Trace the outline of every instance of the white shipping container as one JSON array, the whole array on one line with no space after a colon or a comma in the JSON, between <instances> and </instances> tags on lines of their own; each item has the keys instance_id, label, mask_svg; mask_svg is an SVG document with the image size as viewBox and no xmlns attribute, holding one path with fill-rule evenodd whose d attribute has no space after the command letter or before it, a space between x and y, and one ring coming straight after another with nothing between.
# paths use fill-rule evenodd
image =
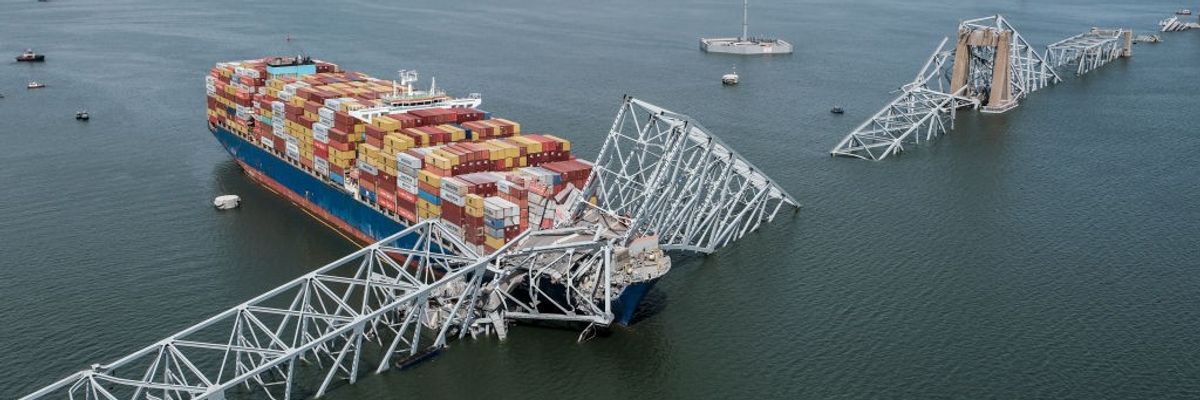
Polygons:
<instances>
[{"instance_id":1,"label":"white shipping container","mask_svg":"<svg viewBox=\"0 0 1200 400\"><path fill-rule=\"evenodd\" d=\"M272 140L266 137L260 137L260 141L265 148L272 150L274 150L274 140Z\"/></svg>"},{"instance_id":2,"label":"white shipping container","mask_svg":"<svg viewBox=\"0 0 1200 400\"><path fill-rule=\"evenodd\" d=\"M406 166L415 169L420 169L422 166L422 160L410 154L404 153L397 153L397 162L399 166Z\"/></svg>"},{"instance_id":3,"label":"white shipping container","mask_svg":"<svg viewBox=\"0 0 1200 400\"><path fill-rule=\"evenodd\" d=\"M314 169L323 175L328 175L329 169L328 161L322 158L318 157L314 157L313 162L314 160Z\"/></svg>"},{"instance_id":4,"label":"white shipping container","mask_svg":"<svg viewBox=\"0 0 1200 400\"><path fill-rule=\"evenodd\" d=\"M461 196L467 194L467 185L462 181L453 177L445 177L440 180L440 188L443 193L448 192L453 192L457 195Z\"/></svg>"},{"instance_id":5,"label":"white shipping container","mask_svg":"<svg viewBox=\"0 0 1200 400\"><path fill-rule=\"evenodd\" d=\"M290 139L286 145L286 155L291 158L295 159L299 159L300 155L299 148L295 142Z\"/></svg>"},{"instance_id":6,"label":"white shipping container","mask_svg":"<svg viewBox=\"0 0 1200 400\"><path fill-rule=\"evenodd\" d=\"M372 175L377 175L379 171L375 167L369 164L363 159L358 159L357 162L358 169L361 171L366 172Z\"/></svg>"},{"instance_id":7,"label":"white shipping container","mask_svg":"<svg viewBox=\"0 0 1200 400\"><path fill-rule=\"evenodd\" d=\"M498 205L488 202L487 200L492 198L485 198L484 209L484 214L486 218L497 219L503 219L503 209Z\"/></svg>"},{"instance_id":8,"label":"white shipping container","mask_svg":"<svg viewBox=\"0 0 1200 400\"><path fill-rule=\"evenodd\" d=\"M413 168L406 166L401 165L397 167L400 175L408 175L416 179L419 173L419 168Z\"/></svg>"},{"instance_id":9,"label":"white shipping container","mask_svg":"<svg viewBox=\"0 0 1200 400\"><path fill-rule=\"evenodd\" d=\"M328 130L331 128L321 123L314 123L312 127L313 134L314 140L323 143L329 143Z\"/></svg>"},{"instance_id":10,"label":"white shipping container","mask_svg":"<svg viewBox=\"0 0 1200 400\"><path fill-rule=\"evenodd\" d=\"M407 184L416 187L418 184L418 178L415 176L404 174L397 175L397 184Z\"/></svg>"},{"instance_id":11,"label":"white shipping container","mask_svg":"<svg viewBox=\"0 0 1200 400\"><path fill-rule=\"evenodd\" d=\"M332 121L334 118L334 110L326 106L318 109L318 116L323 119L327 118ZM331 99L326 101L326 105L329 101L333 101L336 99Z\"/></svg>"},{"instance_id":12,"label":"white shipping container","mask_svg":"<svg viewBox=\"0 0 1200 400\"><path fill-rule=\"evenodd\" d=\"M439 196L444 200L450 203L461 207L465 205L465 200L463 196L457 193L442 190Z\"/></svg>"},{"instance_id":13,"label":"white shipping container","mask_svg":"<svg viewBox=\"0 0 1200 400\"><path fill-rule=\"evenodd\" d=\"M448 221L443 220L442 223L447 230L453 235L459 238L462 238L464 234L463 228L455 224Z\"/></svg>"},{"instance_id":14,"label":"white shipping container","mask_svg":"<svg viewBox=\"0 0 1200 400\"><path fill-rule=\"evenodd\" d=\"M414 194L414 195L418 193L418 186L414 183L403 182L398 180L397 185L399 189L409 193Z\"/></svg>"}]
</instances>

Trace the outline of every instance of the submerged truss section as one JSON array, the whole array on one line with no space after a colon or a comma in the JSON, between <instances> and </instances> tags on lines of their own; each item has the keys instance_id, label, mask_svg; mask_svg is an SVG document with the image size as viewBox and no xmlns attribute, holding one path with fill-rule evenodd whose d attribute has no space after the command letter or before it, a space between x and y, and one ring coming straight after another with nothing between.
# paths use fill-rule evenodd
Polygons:
<instances>
[{"instance_id":1,"label":"submerged truss section","mask_svg":"<svg viewBox=\"0 0 1200 400\"><path fill-rule=\"evenodd\" d=\"M947 68L947 62L953 58L953 52L944 50L948 38L943 40L914 80L901 88L903 93L849 134L831 151L831 155L853 157L871 160L880 160L902 151L905 143L918 143L931 140L952 128L957 109L969 106L978 107L980 102L976 99L958 95L946 94L944 72ZM961 88L959 94L966 90Z\"/></svg>"},{"instance_id":2,"label":"submerged truss section","mask_svg":"<svg viewBox=\"0 0 1200 400\"><path fill-rule=\"evenodd\" d=\"M783 206L798 208L798 203L772 180L689 117L626 97L584 190L568 194L553 229L524 232L490 255L482 255L461 240L459 234L434 218L422 222L111 363L96 364L21 399L63 398L94 400L135 400L259 398L282 399L320 397L335 385L353 383L367 371L382 372L394 366L407 366L431 356L447 345L448 339L494 331L504 339L509 321L527 321L586 325L581 339L594 327L628 322L644 292L671 269L670 249L712 252L771 221Z\"/></svg>"},{"instance_id":3,"label":"submerged truss section","mask_svg":"<svg viewBox=\"0 0 1200 400\"><path fill-rule=\"evenodd\" d=\"M831 151L831 155L851 157L878 161L904 150L904 144L928 141L952 129L957 109L970 106L986 112L997 113L1010 110L1017 105L1018 100L1041 88L1062 81L1053 69L1001 15L960 22L953 49L945 49L949 38L944 38L915 79L901 87L901 94L843 138Z\"/></svg>"},{"instance_id":4,"label":"submerged truss section","mask_svg":"<svg viewBox=\"0 0 1200 400\"><path fill-rule=\"evenodd\" d=\"M322 395L336 382L354 383L366 370L382 371L444 347L448 336L465 334L471 320L478 287L489 262L496 256L480 257L436 222L425 221L281 286L109 364L97 364L27 396L22 399L61 398L100 400L137 399L220 399L251 396L281 399ZM319 385L303 387L301 379Z\"/></svg>"},{"instance_id":5,"label":"submerged truss section","mask_svg":"<svg viewBox=\"0 0 1200 400\"><path fill-rule=\"evenodd\" d=\"M1118 58L1131 56L1132 50L1133 35L1132 31L1125 29L1105 29L1093 28L1088 32L1082 33L1047 46L1046 57L1052 66L1056 68L1075 65L1076 69L1076 75L1083 75L1096 69Z\"/></svg>"},{"instance_id":6,"label":"submerged truss section","mask_svg":"<svg viewBox=\"0 0 1200 400\"><path fill-rule=\"evenodd\" d=\"M996 113L1007 111L1015 107L1019 100L1044 87L1061 82L1061 78L1045 60L1004 17L998 15L961 22L959 26L950 89L956 92L965 86L967 91L963 94L985 101L982 111Z\"/></svg>"},{"instance_id":7,"label":"submerged truss section","mask_svg":"<svg viewBox=\"0 0 1200 400\"><path fill-rule=\"evenodd\" d=\"M663 250L683 250L710 253L756 229L764 222L771 222L783 206L798 208L800 204L781 187L735 151L691 118L631 97L626 97L602 148L580 198L569 214L577 220L587 208L593 207L631 221L625 240L656 234ZM588 199L597 201L593 206Z\"/></svg>"}]
</instances>

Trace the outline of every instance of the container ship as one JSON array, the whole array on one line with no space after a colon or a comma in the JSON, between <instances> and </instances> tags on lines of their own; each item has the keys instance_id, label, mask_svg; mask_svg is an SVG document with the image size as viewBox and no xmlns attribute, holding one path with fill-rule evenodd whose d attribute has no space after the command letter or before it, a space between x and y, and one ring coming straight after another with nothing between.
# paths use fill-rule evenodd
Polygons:
<instances>
[{"instance_id":1,"label":"container ship","mask_svg":"<svg viewBox=\"0 0 1200 400\"><path fill-rule=\"evenodd\" d=\"M290 56L217 63L206 76L207 120L210 131L250 177L356 241L371 244L421 220L438 218L466 243L484 254L491 253L527 229L550 229L573 191L584 186L593 164L573 157L569 141L550 134L524 133L520 124L480 110L481 96L451 97L431 83L428 90L413 89L418 76L412 71L401 71L399 81L374 78L362 73L343 70L336 64L303 56ZM646 292L666 270L619 288L613 303L613 321L627 326Z\"/></svg>"}]
</instances>

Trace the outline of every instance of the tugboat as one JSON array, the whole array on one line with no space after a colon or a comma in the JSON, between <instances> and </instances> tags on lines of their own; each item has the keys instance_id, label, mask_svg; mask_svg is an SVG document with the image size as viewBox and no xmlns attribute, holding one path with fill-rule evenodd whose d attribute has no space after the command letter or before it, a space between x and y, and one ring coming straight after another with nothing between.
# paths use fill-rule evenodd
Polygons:
<instances>
[{"instance_id":1,"label":"tugboat","mask_svg":"<svg viewBox=\"0 0 1200 400\"><path fill-rule=\"evenodd\" d=\"M739 80L739 76L736 72L736 66L733 71L730 73L723 75L721 79L723 85L734 85L738 84Z\"/></svg>"},{"instance_id":2,"label":"tugboat","mask_svg":"<svg viewBox=\"0 0 1200 400\"><path fill-rule=\"evenodd\" d=\"M75 114L75 119L78 120L82 121L86 121L90 119L89 113L85 110L81 111L80 111Z\"/></svg>"},{"instance_id":3,"label":"tugboat","mask_svg":"<svg viewBox=\"0 0 1200 400\"><path fill-rule=\"evenodd\" d=\"M35 53L32 49L26 49L22 54L16 57L17 62L42 62L46 59L44 55Z\"/></svg>"},{"instance_id":4,"label":"tugboat","mask_svg":"<svg viewBox=\"0 0 1200 400\"><path fill-rule=\"evenodd\" d=\"M844 109L842 107L838 106L834 106L830 111L831 113L836 114L842 114L844 113Z\"/></svg>"},{"instance_id":5,"label":"tugboat","mask_svg":"<svg viewBox=\"0 0 1200 400\"><path fill-rule=\"evenodd\" d=\"M32 81L27 84L27 89L38 89L43 88L47 85L38 82L36 81Z\"/></svg>"}]
</instances>

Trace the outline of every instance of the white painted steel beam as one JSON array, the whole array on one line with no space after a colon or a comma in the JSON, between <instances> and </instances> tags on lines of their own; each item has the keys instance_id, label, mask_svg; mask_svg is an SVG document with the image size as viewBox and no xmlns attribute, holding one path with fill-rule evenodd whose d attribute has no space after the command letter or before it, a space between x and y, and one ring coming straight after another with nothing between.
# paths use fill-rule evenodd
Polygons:
<instances>
[{"instance_id":1,"label":"white painted steel beam","mask_svg":"<svg viewBox=\"0 0 1200 400\"><path fill-rule=\"evenodd\" d=\"M753 231L764 221L772 221L782 207L799 208L799 203L773 180L693 119L628 96L621 107L582 192L581 201L574 206L570 215L577 220L590 205L586 201L595 199L595 208L631 221L625 239L656 234L664 250L684 250L710 253Z\"/></svg>"},{"instance_id":2,"label":"white painted steel beam","mask_svg":"<svg viewBox=\"0 0 1200 400\"><path fill-rule=\"evenodd\" d=\"M600 196L597 205L578 200L569 216L576 217L554 229L524 232L491 255L481 255L438 220L426 220L111 363L97 364L25 396L22 400L50 398L135 400L319 397L339 384L353 384L366 370L387 371L394 363L442 349L450 336L473 335L490 323L503 338L508 321L548 321L582 323L590 327L610 325L614 318L613 302L627 286L657 279L670 269L670 260L660 249L712 252L758 228L763 221L771 221L783 206L799 207L795 199L749 162L690 118L629 97L625 99L580 199Z\"/></svg>"},{"instance_id":3,"label":"white painted steel beam","mask_svg":"<svg viewBox=\"0 0 1200 400\"><path fill-rule=\"evenodd\" d=\"M1082 33L1049 45L1046 51L1046 58L1053 68L1076 66L1075 75L1083 75L1096 69L1122 56L1125 49L1125 35L1132 35L1129 31L1122 29L1100 29L1094 28L1088 32Z\"/></svg>"},{"instance_id":4,"label":"white painted steel beam","mask_svg":"<svg viewBox=\"0 0 1200 400\"><path fill-rule=\"evenodd\" d=\"M832 156L843 156L878 161L903 151L905 144L914 144L929 140L946 133L952 128L959 108L972 107L979 109L993 82L993 65L996 59L996 47L978 46L968 47L969 55L966 59L969 64L966 86L952 91L948 86L957 50L953 48L947 49L948 37L943 39L915 79L901 87L901 93L879 111L844 137L830 152ZM1000 15L962 21L959 26L959 32L985 31L990 32L1012 32L1008 43L1010 70L1007 81L1013 102L990 109L984 108L985 112L1001 112L1015 107L1016 101L1037 90L1061 80L1049 63L1029 45L1016 29Z\"/></svg>"},{"instance_id":5,"label":"white painted steel beam","mask_svg":"<svg viewBox=\"0 0 1200 400\"><path fill-rule=\"evenodd\" d=\"M488 265L498 255L478 256L437 222L425 221L283 285L111 363L91 367L26 396L25 400L48 398L163 399L223 399L238 394L290 399L295 394L320 396L337 382L354 382L361 372L360 365L378 359L378 372L386 369L395 357L409 357L443 347L452 327L460 335L466 332L475 298L471 292L478 286ZM323 376L319 387L305 387L296 381L298 368L306 376ZM426 318L431 314L442 316L437 319ZM462 293L445 294L456 289Z\"/></svg>"}]
</instances>

